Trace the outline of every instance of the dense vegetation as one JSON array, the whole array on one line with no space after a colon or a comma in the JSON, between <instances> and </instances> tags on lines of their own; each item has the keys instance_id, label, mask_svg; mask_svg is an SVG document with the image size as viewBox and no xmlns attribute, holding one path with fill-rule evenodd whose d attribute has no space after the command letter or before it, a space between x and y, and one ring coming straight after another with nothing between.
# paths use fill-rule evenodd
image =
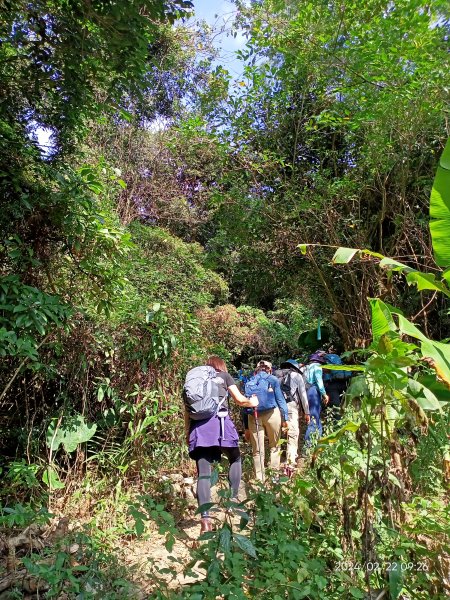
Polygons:
<instances>
[{"instance_id":1,"label":"dense vegetation","mask_svg":"<svg viewBox=\"0 0 450 600\"><path fill-rule=\"evenodd\" d=\"M0 471L0 553L7 556L4 573L0 565L0 597L97 598L245 599L444 598L450 592L448 526L450 357L449 336L450 199L448 125L450 10L445 0L371 0L347 3L291 0L236 1L235 29L244 33L246 44L238 53L244 72L237 82L218 62L210 28L184 20L195 10L195 2L180 0L77 0L73 2L0 0ZM226 358L231 370L270 356L275 362L316 349L299 336L316 328L318 319L355 368L343 418L335 428L330 424L304 472L280 485L251 489L238 523L229 517L182 563L188 571L200 563L207 571L198 582L180 587L155 567L140 577L124 567L120 546L158 528L170 549L190 508L164 474L192 472L184 444L180 389L187 369L214 352ZM64 514L74 523L54 535L55 523ZM50 134L48 148L39 145L43 130ZM227 493L220 491L219 506L228 508ZM39 542L44 526L53 543Z\"/></svg>"}]
</instances>

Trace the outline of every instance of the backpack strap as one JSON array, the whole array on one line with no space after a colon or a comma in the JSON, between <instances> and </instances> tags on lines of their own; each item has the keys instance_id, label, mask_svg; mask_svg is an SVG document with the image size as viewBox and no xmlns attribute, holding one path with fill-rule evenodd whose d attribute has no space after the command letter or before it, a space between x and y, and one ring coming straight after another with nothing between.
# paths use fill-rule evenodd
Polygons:
<instances>
[{"instance_id":1,"label":"backpack strap","mask_svg":"<svg viewBox=\"0 0 450 600\"><path fill-rule=\"evenodd\" d=\"M228 397L228 391L225 396L220 400L217 406L217 410L216 414L219 419L220 425L220 439L221 441L225 439L225 432L224 423L225 419L228 414L228 409L224 408L222 408L224 405Z\"/></svg>"}]
</instances>

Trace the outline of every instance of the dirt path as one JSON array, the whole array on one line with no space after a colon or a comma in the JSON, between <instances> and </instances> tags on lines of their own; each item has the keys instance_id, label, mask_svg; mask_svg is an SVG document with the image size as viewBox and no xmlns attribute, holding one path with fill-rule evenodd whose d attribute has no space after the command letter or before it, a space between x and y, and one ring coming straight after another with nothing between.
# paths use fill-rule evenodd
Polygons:
<instances>
[{"instance_id":1,"label":"dirt path","mask_svg":"<svg viewBox=\"0 0 450 600\"><path fill-rule=\"evenodd\" d=\"M146 598L154 589L151 574L155 569L171 589L175 589L202 579L206 576L206 571L196 565L191 569L197 576L183 574L191 558L190 551L200 543L198 539L200 534L200 518L195 513L197 506L195 499L192 499L186 512L186 517L177 524L178 531L173 548L169 551L166 547L166 536L159 534L156 530L152 532L149 538L144 540L131 540L123 544L125 562L129 565L131 570L139 573L139 577L135 579L140 588L142 594L141 598ZM211 515L218 527L225 519L225 512L213 509ZM242 502L247 496L247 486L245 482L241 482L239 493L239 498ZM212 501L217 503L217 488L213 488ZM236 517L236 525L239 521L239 517Z\"/></svg>"}]
</instances>

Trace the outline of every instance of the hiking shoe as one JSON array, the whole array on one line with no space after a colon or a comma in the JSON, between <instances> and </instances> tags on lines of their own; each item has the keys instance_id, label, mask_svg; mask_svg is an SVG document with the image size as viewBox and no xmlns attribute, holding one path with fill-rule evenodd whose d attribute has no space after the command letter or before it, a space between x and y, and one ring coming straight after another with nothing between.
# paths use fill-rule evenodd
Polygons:
<instances>
[{"instance_id":1,"label":"hiking shoe","mask_svg":"<svg viewBox=\"0 0 450 600\"><path fill-rule=\"evenodd\" d=\"M212 530L212 526L211 519L208 517L204 517L202 518L201 519L201 523L200 534L202 534L206 532L211 532Z\"/></svg>"}]
</instances>

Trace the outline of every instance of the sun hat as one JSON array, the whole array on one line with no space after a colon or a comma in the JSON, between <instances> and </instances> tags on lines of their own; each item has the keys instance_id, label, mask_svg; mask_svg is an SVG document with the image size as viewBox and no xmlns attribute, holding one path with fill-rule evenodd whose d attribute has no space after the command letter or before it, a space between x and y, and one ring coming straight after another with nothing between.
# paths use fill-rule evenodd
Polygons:
<instances>
[{"instance_id":1,"label":"sun hat","mask_svg":"<svg viewBox=\"0 0 450 600\"><path fill-rule=\"evenodd\" d=\"M301 368L299 362L294 359L286 359L288 360L282 362L280 366L281 369L286 368L293 368L297 371L300 372Z\"/></svg>"},{"instance_id":2,"label":"sun hat","mask_svg":"<svg viewBox=\"0 0 450 600\"><path fill-rule=\"evenodd\" d=\"M263 368L267 368L272 369L272 363L268 361L264 360L260 360L257 365L257 369Z\"/></svg>"},{"instance_id":3,"label":"sun hat","mask_svg":"<svg viewBox=\"0 0 450 600\"><path fill-rule=\"evenodd\" d=\"M322 364L326 364L327 362L326 356L324 352L318 351L309 356L308 358L308 362L318 362Z\"/></svg>"}]
</instances>

